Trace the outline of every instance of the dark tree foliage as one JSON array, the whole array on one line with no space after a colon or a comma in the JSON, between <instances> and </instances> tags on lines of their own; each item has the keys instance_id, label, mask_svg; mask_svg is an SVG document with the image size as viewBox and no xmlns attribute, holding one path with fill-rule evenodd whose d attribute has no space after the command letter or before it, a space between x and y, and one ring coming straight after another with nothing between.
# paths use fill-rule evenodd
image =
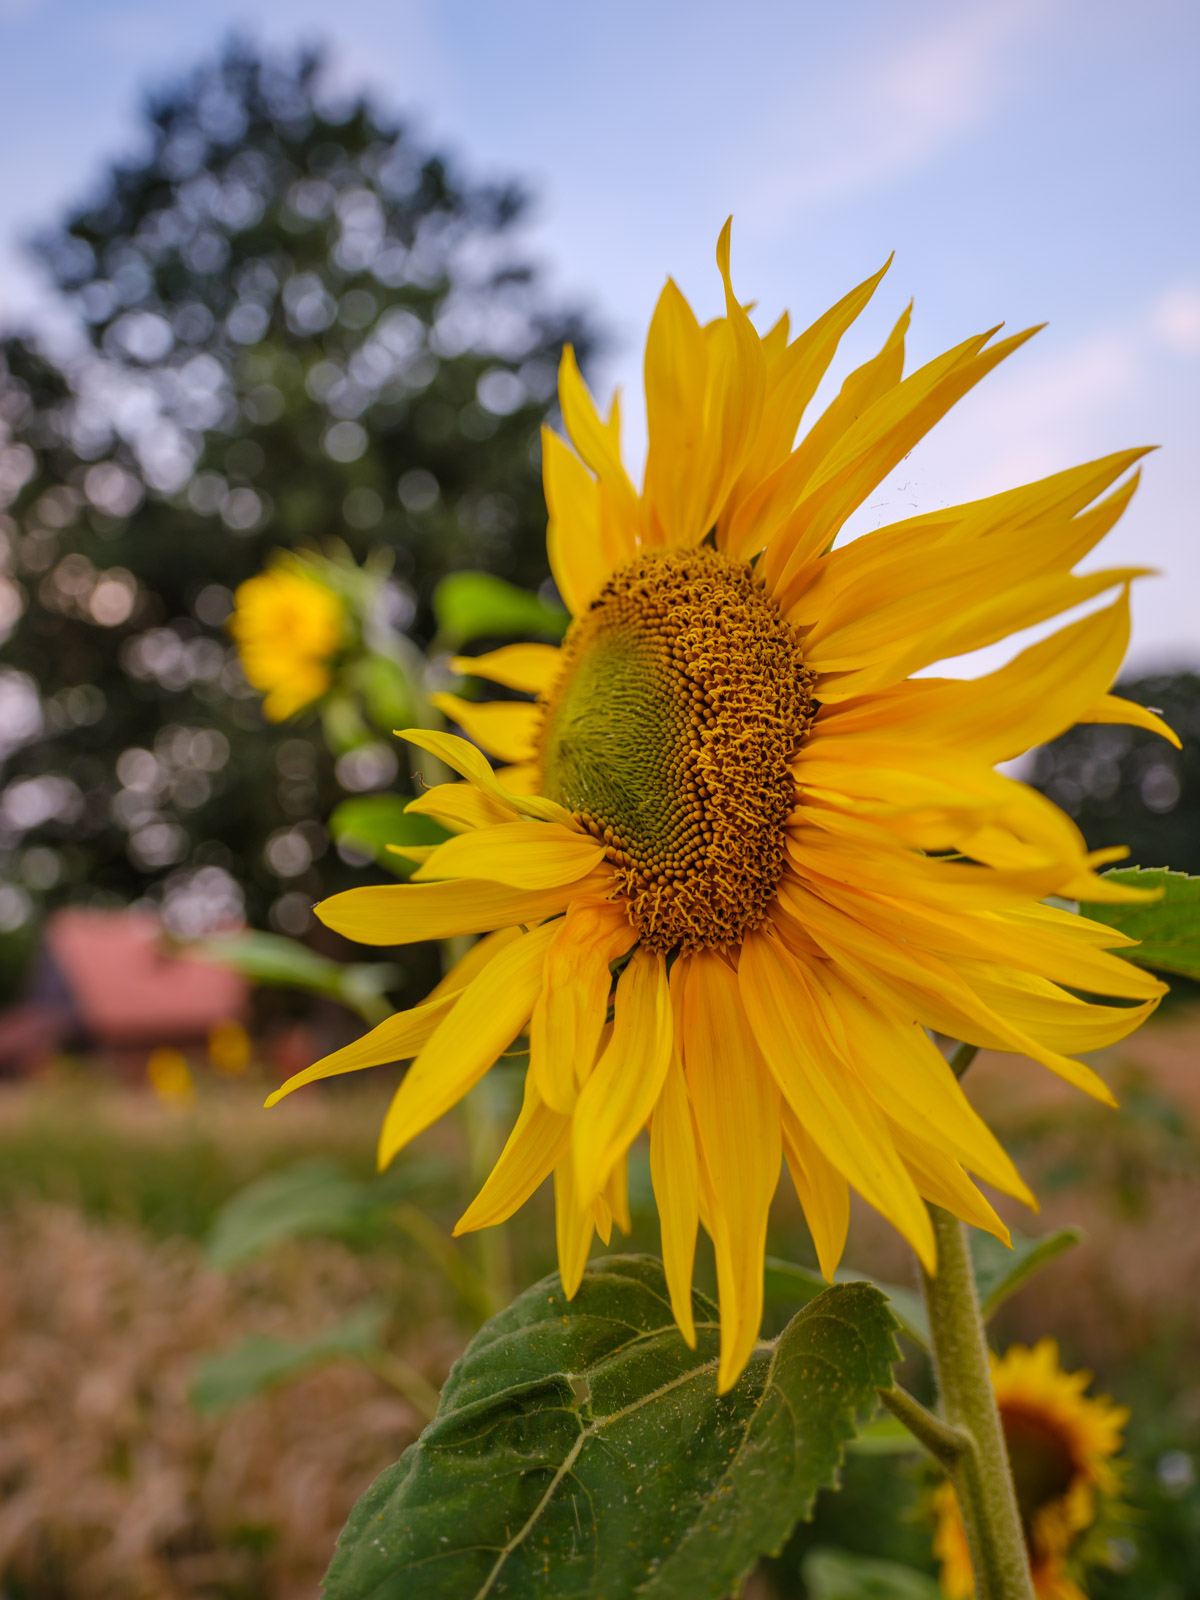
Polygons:
<instances>
[{"instance_id":1,"label":"dark tree foliage","mask_svg":"<svg viewBox=\"0 0 1200 1600\"><path fill-rule=\"evenodd\" d=\"M1177 750L1153 734L1125 726L1083 723L1037 751L1030 781L1074 818L1092 848L1127 844L1130 864L1148 867L1165 866L1200 875L1200 674L1182 673L1126 680L1117 685L1115 693L1159 711L1181 739L1183 750Z\"/></svg>"},{"instance_id":2,"label":"dark tree foliage","mask_svg":"<svg viewBox=\"0 0 1200 1600\"><path fill-rule=\"evenodd\" d=\"M335 773L312 729L270 728L243 686L223 628L232 590L277 549L344 539L358 558L381 544L395 552L394 614L420 641L429 641L431 589L447 571L480 567L535 589L547 579L538 441L564 339L587 351L591 338L579 318L556 310L512 237L525 200L515 186L473 183L365 100L332 105L315 55L267 59L238 44L148 106L146 153L112 169L98 197L38 243L42 259L90 333L90 350L70 364L70 381L25 343L8 341L0 374L0 510L21 617L7 638L2 695L27 724L30 679L40 695L43 732L10 754L0 806L0 851L34 900L164 898L181 927L243 886L251 918L298 932L310 901L352 880L326 845L321 823L344 790L387 780L388 759Z\"/></svg>"}]
</instances>

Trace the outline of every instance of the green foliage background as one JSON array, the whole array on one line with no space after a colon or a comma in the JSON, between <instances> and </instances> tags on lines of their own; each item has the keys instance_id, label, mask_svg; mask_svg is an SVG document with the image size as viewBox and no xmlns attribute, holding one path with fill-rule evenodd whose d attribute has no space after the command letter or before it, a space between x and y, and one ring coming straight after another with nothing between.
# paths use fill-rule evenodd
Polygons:
<instances>
[{"instance_id":1,"label":"green foliage background","mask_svg":"<svg viewBox=\"0 0 1200 1600\"><path fill-rule=\"evenodd\" d=\"M41 257L87 340L60 364L27 339L0 346L0 416L7 424L0 530L23 613L3 647L10 732L7 803L0 812L0 858L22 893L39 902L156 900L184 933L235 909L240 891L252 921L299 933L311 901L352 879L329 846L323 823L342 796L398 782L396 741L372 744L349 710L344 743L368 742L335 770L313 728L267 726L239 671L223 627L235 586L262 568L273 549L343 541L357 560L384 549L394 562L384 599L391 621L427 645L437 628L430 599L443 575L478 568L535 591L547 578L538 440L565 338L587 355L594 337L581 315L559 308L518 242L526 197L516 184L478 183L366 99L333 102L316 56L272 57L237 46L149 101L144 154L109 171L91 199L38 242Z\"/></svg>"}]
</instances>

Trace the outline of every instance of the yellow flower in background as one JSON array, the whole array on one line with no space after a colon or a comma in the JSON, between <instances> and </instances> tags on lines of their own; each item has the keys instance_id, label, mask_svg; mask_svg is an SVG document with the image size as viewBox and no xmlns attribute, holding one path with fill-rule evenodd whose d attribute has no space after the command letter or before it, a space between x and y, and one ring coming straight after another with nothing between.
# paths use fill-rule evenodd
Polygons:
<instances>
[{"instance_id":1,"label":"yellow flower in background","mask_svg":"<svg viewBox=\"0 0 1200 1600\"><path fill-rule=\"evenodd\" d=\"M263 709L268 719L280 723L326 692L331 684L330 662L342 642L344 623L343 602L332 590L297 568L280 564L242 583L234 593L235 608L229 624L247 681L265 694Z\"/></svg>"},{"instance_id":2,"label":"yellow flower in background","mask_svg":"<svg viewBox=\"0 0 1200 1600\"><path fill-rule=\"evenodd\" d=\"M1144 452L1130 450L1003 494L919 516L834 547L846 519L950 407L1030 335L977 336L903 377L906 314L793 449L799 423L847 328L872 296L880 272L793 339L786 316L760 337L730 285L727 227L717 248L727 314L703 327L669 281L648 330L645 370L649 447L640 494L620 461L618 404L600 417L567 350L559 382L570 442L544 434L550 564L573 619L561 649L520 643L459 667L538 697L481 706L444 696L441 705L479 745L510 765L497 773L470 742L418 729L404 735L468 780L434 787L411 805L457 835L419 858L412 884L350 890L317 908L324 923L354 940L382 944L487 933L423 1004L295 1076L278 1094L324 1076L415 1056L381 1130L381 1165L449 1109L527 1029L530 1055L522 1112L490 1178L459 1224L459 1232L503 1221L553 1172L560 1267L567 1295L576 1292L594 1233L626 1222L626 1153L646 1125L671 1301L684 1337L694 1340L690 1290L698 1224L715 1243L721 1310L720 1388L734 1383L759 1336L767 1215L785 1157L827 1276L843 1252L851 1186L896 1225L931 1271L936 1263L927 1199L1006 1239L1005 1228L967 1173L1033 1203L1011 1161L968 1102L926 1029L1033 1058L1100 1099L1112 1100L1100 1078L1072 1057L1124 1038L1155 1008L1164 985L1109 951L1129 941L1044 899L1135 899L1094 872L1123 851L1089 852L1073 823L1040 794L993 768L1081 720L1130 722L1174 737L1151 713L1108 694L1128 641L1130 568L1072 572L1128 504L1136 478L1111 488ZM913 675L1110 591L1112 602L974 682Z\"/></svg>"},{"instance_id":3,"label":"yellow flower in background","mask_svg":"<svg viewBox=\"0 0 1200 1600\"><path fill-rule=\"evenodd\" d=\"M217 1072L225 1076L234 1077L244 1075L251 1063L253 1051L252 1041L244 1026L234 1017L215 1023L208 1033L208 1050L210 1063Z\"/></svg>"},{"instance_id":4,"label":"yellow flower in background","mask_svg":"<svg viewBox=\"0 0 1200 1600\"><path fill-rule=\"evenodd\" d=\"M152 1051L147 1059L146 1068L147 1079L159 1100L168 1105L189 1106L194 1103L196 1096L195 1085L187 1059L179 1050L167 1047L161 1047Z\"/></svg>"},{"instance_id":5,"label":"yellow flower in background","mask_svg":"<svg viewBox=\"0 0 1200 1600\"><path fill-rule=\"evenodd\" d=\"M1068 1571L1068 1560L1098 1516L1098 1498L1113 1499L1120 1486L1109 1460L1122 1448L1122 1429L1130 1413L1107 1399L1084 1396L1092 1375L1086 1371L1068 1373L1060 1368L1056 1341L1046 1338L1031 1349L1013 1345L1002 1359L992 1358L993 1387L1005 1435L1032 1570L1036 1600L1085 1600L1085 1595ZM967 1539L952 1485L943 1483L934 1498L937 1526L933 1550L942 1564L941 1587L948 1600L970 1600L974 1589Z\"/></svg>"}]
</instances>

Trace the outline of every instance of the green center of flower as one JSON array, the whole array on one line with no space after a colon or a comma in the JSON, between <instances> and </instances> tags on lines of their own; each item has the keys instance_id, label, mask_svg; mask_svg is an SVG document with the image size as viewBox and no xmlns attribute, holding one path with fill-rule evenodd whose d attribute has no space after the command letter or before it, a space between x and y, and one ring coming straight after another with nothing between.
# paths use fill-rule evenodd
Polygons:
<instances>
[{"instance_id":1,"label":"green center of flower","mask_svg":"<svg viewBox=\"0 0 1200 1600\"><path fill-rule=\"evenodd\" d=\"M588 611L574 622L564 643L565 669L546 704L540 747L543 792L571 809L584 827L606 844L634 925L652 948L717 948L738 943L765 915L783 868L783 827L794 800L790 763L814 716L813 673L804 667L795 633L755 582L751 568L706 549L645 554L611 577Z\"/></svg>"}]
</instances>

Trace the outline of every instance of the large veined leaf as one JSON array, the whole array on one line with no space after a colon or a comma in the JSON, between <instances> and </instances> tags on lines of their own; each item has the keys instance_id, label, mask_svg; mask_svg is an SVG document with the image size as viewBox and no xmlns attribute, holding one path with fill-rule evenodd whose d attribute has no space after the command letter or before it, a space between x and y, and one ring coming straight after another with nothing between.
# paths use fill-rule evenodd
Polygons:
<instances>
[{"instance_id":1,"label":"large veined leaf","mask_svg":"<svg viewBox=\"0 0 1200 1600\"><path fill-rule=\"evenodd\" d=\"M1161 898L1151 903L1119 904L1085 902L1080 908L1085 915L1142 942L1137 946L1117 952L1136 964L1200 980L1200 879L1165 868L1153 869L1131 868L1110 871L1105 878L1136 888L1162 891Z\"/></svg>"},{"instance_id":2,"label":"large veined leaf","mask_svg":"<svg viewBox=\"0 0 1200 1600\"><path fill-rule=\"evenodd\" d=\"M901 1331L924 1349L929 1347L930 1337L927 1317L920 1294L914 1290L885 1281L872 1279L850 1267L837 1269L835 1276L836 1283L869 1282L885 1297ZM818 1271L768 1255L765 1259L765 1296L768 1303L783 1304L808 1303L828 1287Z\"/></svg>"},{"instance_id":3,"label":"large veined leaf","mask_svg":"<svg viewBox=\"0 0 1200 1600\"><path fill-rule=\"evenodd\" d=\"M652 1257L624 1256L592 1262L575 1299L567 1302L556 1275L536 1285L483 1327L449 1376L434 1422L393 1468L382 1474L353 1511L324 1583L328 1600L483 1600L484 1596L554 1600L706 1600L730 1594L761 1553L777 1551L820 1487L834 1482L845 1443L876 1406L876 1389L891 1382L895 1322L880 1291L864 1283L834 1286L803 1308L774 1343L759 1345L739 1383L724 1397L715 1393L719 1337L716 1306L696 1293L697 1349L689 1350L673 1324L661 1264Z\"/></svg>"}]
</instances>

